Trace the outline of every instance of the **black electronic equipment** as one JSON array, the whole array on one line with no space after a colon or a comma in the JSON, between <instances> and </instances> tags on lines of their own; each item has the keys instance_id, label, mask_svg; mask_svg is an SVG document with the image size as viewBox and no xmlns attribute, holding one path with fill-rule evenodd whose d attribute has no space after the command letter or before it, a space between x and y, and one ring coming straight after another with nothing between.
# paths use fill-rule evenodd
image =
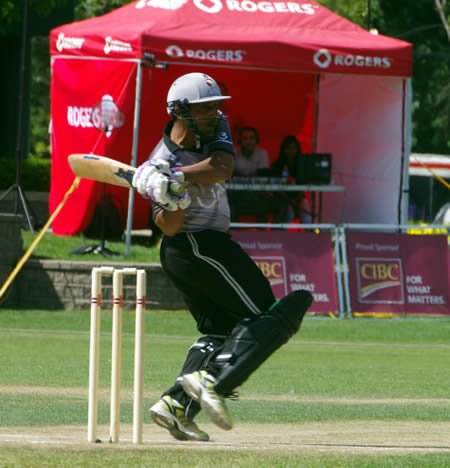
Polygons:
<instances>
[{"instance_id":1,"label":"black electronic equipment","mask_svg":"<svg viewBox=\"0 0 450 468\"><path fill-rule=\"evenodd\" d=\"M275 171L271 168L258 168L255 175L258 177L276 177L277 175L276 171Z\"/></svg>"},{"instance_id":2,"label":"black electronic equipment","mask_svg":"<svg viewBox=\"0 0 450 468\"><path fill-rule=\"evenodd\" d=\"M297 166L296 183L302 185L306 184L311 185L328 185L331 181L332 155L328 153L312 153L308 154L300 154Z\"/></svg>"}]
</instances>

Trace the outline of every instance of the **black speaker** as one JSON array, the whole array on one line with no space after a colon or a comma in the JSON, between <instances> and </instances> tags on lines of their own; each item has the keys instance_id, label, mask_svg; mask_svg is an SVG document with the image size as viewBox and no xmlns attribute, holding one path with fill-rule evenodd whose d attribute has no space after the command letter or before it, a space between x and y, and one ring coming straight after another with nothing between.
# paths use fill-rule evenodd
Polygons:
<instances>
[{"instance_id":1,"label":"black speaker","mask_svg":"<svg viewBox=\"0 0 450 468\"><path fill-rule=\"evenodd\" d=\"M312 153L310 154L301 154L298 161L296 179L297 184L328 185L331 181L332 157L330 153Z\"/></svg>"}]
</instances>

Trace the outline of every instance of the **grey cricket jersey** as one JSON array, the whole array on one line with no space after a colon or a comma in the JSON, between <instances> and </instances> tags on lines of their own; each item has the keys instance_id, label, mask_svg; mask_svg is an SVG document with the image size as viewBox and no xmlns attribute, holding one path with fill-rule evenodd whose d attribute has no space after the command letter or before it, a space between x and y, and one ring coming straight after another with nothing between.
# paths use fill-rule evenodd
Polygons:
<instances>
[{"instance_id":1,"label":"grey cricket jersey","mask_svg":"<svg viewBox=\"0 0 450 468\"><path fill-rule=\"evenodd\" d=\"M185 212L184 224L179 232L192 232L205 230L228 231L230 220L230 210L224 182L212 184L199 184L190 182L187 189L192 202ZM216 139L203 145L199 150L181 148L170 139L170 133L173 126L173 120L167 124L163 133L163 137L149 156L149 160L163 159L169 161L171 167L180 167L194 164L208 158L211 153L218 150L225 151L234 155L235 152L227 119L223 118L218 121L219 126ZM153 204L153 217L163 209Z\"/></svg>"}]
</instances>

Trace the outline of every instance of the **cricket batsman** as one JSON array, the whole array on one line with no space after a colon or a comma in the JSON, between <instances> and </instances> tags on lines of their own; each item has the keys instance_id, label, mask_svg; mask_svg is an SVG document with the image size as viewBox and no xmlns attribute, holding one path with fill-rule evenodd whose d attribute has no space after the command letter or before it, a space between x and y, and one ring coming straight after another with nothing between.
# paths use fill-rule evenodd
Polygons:
<instances>
[{"instance_id":1,"label":"cricket batsman","mask_svg":"<svg viewBox=\"0 0 450 468\"><path fill-rule=\"evenodd\" d=\"M225 401L265 361L298 331L305 313L312 303L312 295L306 291L294 291L276 302L269 282L257 266L229 235L230 211L224 182L232 177L235 151L226 117L219 108L222 101L231 98L222 94L214 79L204 73L189 73L175 80L168 91L167 110L171 119L164 129L162 138L150 155L148 161L138 168L133 179L133 184L141 195L152 200L154 221L164 234L160 250L161 263L164 270L182 294L202 336L190 347L180 374L172 385L150 409L150 414L155 423L164 428L177 440L208 441L210 436L195 424L194 419L202 408L216 425L227 431L234 426ZM170 192L170 184L175 182L185 185L186 190L181 196Z\"/></svg>"}]
</instances>

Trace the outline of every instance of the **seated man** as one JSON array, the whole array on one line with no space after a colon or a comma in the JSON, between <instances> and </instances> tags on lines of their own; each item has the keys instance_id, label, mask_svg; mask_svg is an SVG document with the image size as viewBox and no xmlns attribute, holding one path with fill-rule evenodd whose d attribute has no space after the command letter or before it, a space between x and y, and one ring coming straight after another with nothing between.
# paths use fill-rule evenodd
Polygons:
<instances>
[{"instance_id":1,"label":"seated man","mask_svg":"<svg viewBox=\"0 0 450 468\"><path fill-rule=\"evenodd\" d=\"M259 142L259 134L255 127L244 127L240 130L238 142L240 147L236 154L235 165L233 175L243 177L251 177L257 174L258 169L269 168L269 159L267 151L257 146ZM266 201L263 193L252 191L229 191L229 199L231 211L231 217L232 221L239 221L239 217L246 216L256 217L256 221L261 222L265 222Z\"/></svg>"},{"instance_id":2,"label":"seated man","mask_svg":"<svg viewBox=\"0 0 450 468\"><path fill-rule=\"evenodd\" d=\"M243 176L252 176L256 175L257 170L263 168L269 168L269 159L267 151L257 146L259 142L259 134L255 127L245 127L240 130L238 142L240 147L236 154L234 175Z\"/></svg>"}]
</instances>

